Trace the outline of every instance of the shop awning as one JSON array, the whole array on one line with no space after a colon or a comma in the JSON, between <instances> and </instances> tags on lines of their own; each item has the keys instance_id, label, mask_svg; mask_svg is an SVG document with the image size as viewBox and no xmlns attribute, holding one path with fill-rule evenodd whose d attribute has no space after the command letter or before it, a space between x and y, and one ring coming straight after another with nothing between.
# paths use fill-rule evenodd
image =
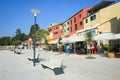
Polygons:
<instances>
[{"instance_id":1,"label":"shop awning","mask_svg":"<svg viewBox=\"0 0 120 80\"><path fill-rule=\"evenodd\" d=\"M85 37L81 37L76 34L75 34L71 35L71 36L66 38L65 36L62 40L63 43L72 43L80 41L85 41Z\"/></svg>"},{"instance_id":2,"label":"shop awning","mask_svg":"<svg viewBox=\"0 0 120 80\"><path fill-rule=\"evenodd\" d=\"M104 33L94 36L94 40L108 40L115 39L115 35L117 34L109 32L104 32Z\"/></svg>"},{"instance_id":3,"label":"shop awning","mask_svg":"<svg viewBox=\"0 0 120 80\"><path fill-rule=\"evenodd\" d=\"M119 33L115 35L115 39L120 39L120 33Z\"/></svg>"},{"instance_id":4,"label":"shop awning","mask_svg":"<svg viewBox=\"0 0 120 80\"><path fill-rule=\"evenodd\" d=\"M48 43L50 44L57 44L58 43L58 39L54 40L53 40Z\"/></svg>"}]
</instances>

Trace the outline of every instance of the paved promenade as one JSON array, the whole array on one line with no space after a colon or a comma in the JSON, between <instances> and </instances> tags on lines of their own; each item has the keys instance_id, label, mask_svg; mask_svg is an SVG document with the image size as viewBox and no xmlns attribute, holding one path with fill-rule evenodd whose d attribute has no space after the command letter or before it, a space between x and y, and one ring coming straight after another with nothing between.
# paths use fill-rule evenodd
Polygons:
<instances>
[{"instance_id":1,"label":"paved promenade","mask_svg":"<svg viewBox=\"0 0 120 80\"><path fill-rule=\"evenodd\" d=\"M57 55L64 58L63 67L65 73L56 76L53 72L52 70L48 69L43 69L40 63L36 63L36 65L34 68L33 63L33 62L28 60L27 58L33 58L33 50L22 50L22 53L24 54L18 55L19 54L14 54L14 52L7 50L0 50L0 80L120 80L120 58L116 58L110 59L104 56L99 55L95 55L96 59L85 59L86 55L81 55L71 54L70 56L63 54ZM44 51L40 51L36 50L36 55L40 53L40 57L39 55L40 60L42 59L46 59L50 56L58 53L56 52Z\"/></svg>"}]
</instances>

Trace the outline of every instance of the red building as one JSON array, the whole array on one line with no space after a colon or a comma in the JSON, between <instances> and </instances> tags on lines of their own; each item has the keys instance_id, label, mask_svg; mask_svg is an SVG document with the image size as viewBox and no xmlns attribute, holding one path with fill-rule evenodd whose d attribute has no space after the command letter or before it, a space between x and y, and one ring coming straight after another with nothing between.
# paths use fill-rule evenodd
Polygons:
<instances>
[{"instance_id":1,"label":"red building","mask_svg":"<svg viewBox=\"0 0 120 80\"><path fill-rule=\"evenodd\" d=\"M93 7L87 7L89 8L85 8L81 10L70 18L70 31L71 29L70 33L71 35L75 33L76 33L76 31L83 29L84 29L84 26L83 21L86 16L87 18L88 13L87 15L87 11L91 8Z\"/></svg>"}]
</instances>

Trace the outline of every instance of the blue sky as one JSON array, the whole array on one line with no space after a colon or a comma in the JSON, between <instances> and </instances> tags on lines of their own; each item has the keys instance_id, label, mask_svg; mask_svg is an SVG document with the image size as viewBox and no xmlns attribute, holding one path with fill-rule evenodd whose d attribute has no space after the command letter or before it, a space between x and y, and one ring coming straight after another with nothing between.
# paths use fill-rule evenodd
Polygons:
<instances>
[{"instance_id":1,"label":"blue sky","mask_svg":"<svg viewBox=\"0 0 120 80\"><path fill-rule=\"evenodd\" d=\"M22 29L20 30L26 34L28 34L30 30L31 25L34 24L34 17L30 10L34 8L36 8L40 10L40 12L41 13L37 14L37 23L39 24L40 28L47 29L50 24L54 22L58 23L63 22L65 21L76 13L83 8L84 8L95 5L102 1L103 0L0 0L0 37L7 36L14 36L16 29Z\"/></svg>"}]
</instances>

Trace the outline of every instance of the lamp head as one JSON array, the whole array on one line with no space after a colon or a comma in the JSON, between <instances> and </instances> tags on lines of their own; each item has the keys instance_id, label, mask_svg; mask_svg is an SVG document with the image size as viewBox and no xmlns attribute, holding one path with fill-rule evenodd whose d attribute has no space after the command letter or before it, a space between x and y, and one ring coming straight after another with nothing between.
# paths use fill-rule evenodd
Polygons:
<instances>
[{"instance_id":1,"label":"lamp head","mask_svg":"<svg viewBox=\"0 0 120 80\"><path fill-rule=\"evenodd\" d=\"M37 16L37 13L41 12L37 9L31 9L31 12L34 13L34 16Z\"/></svg>"}]
</instances>

